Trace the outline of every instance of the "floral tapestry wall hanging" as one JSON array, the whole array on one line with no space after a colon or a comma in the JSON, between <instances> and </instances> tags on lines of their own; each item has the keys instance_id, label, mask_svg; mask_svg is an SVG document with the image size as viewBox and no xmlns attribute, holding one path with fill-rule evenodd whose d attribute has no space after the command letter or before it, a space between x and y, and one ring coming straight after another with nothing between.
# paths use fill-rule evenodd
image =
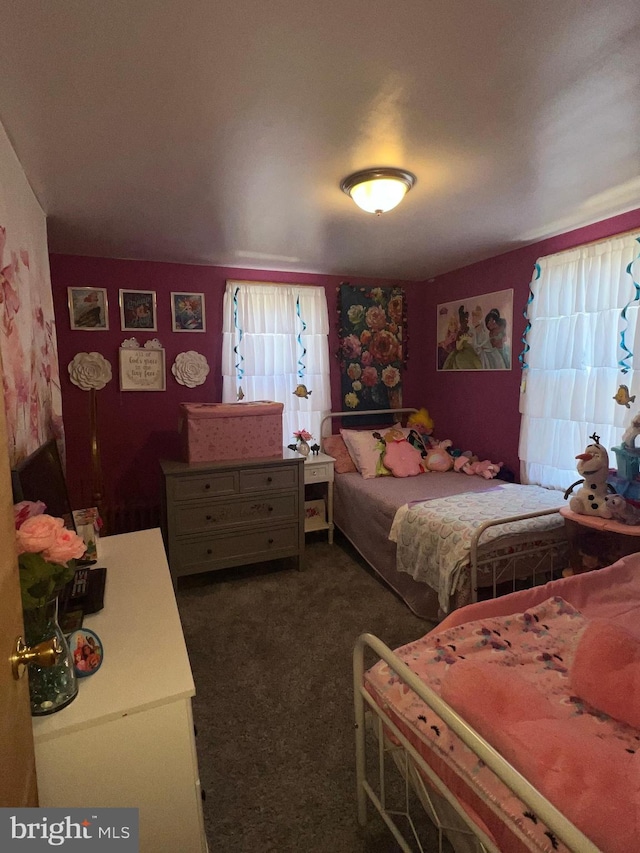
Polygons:
<instances>
[{"instance_id":1,"label":"floral tapestry wall hanging","mask_svg":"<svg viewBox=\"0 0 640 853\"><path fill-rule=\"evenodd\" d=\"M406 355L405 327L406 323L404 294L400 287L357 287L344 283L339 286L339 324L342 402L344 410L365 411L402 407L402 368Z\"/></svg>"}]
</instances>

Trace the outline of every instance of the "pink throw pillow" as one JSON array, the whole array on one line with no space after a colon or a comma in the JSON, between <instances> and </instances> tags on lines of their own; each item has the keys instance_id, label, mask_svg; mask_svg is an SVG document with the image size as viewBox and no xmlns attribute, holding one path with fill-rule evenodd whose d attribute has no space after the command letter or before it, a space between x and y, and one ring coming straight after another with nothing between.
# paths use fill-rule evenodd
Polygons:
<instances>
[{"instance_id":1,"label":"pink throw pillow","mask_svg":"<svg viewBox=\"0 0 640 853\"><path fill-rule=\"evenodd\" d=\"M394 440L387 443L383 458L384 465L390 470L393 476L401 478L419 475L425 471L420 450L412 445L405 439Z\"/></svg>"},{"instance_id":2,"label":"pink throw pillow","mask_svg":"<svg viewBox=\"0 0 640 853\"><path fill-rule=\"evenodd\" d=\"M335 459L334 470L337 473L348 473L357 472L357 469L351 457L344 441L341 435L332 435L324 438L322 443L324 452Z\"/></svg>"}]
</instances>

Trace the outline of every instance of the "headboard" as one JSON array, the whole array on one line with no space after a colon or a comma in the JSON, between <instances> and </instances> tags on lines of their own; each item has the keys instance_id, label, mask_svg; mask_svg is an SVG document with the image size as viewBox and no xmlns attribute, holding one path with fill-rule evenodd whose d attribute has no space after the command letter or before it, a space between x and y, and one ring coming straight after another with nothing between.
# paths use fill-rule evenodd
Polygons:
<instances>
[{"instance_id":1,"label":"headboard","mask_svg":"<svg viewBox=\"0 0 640 853\"><path fill-rule=\"evenodd\" d=\"M379 422L372 424L366 424L366 418L370 416L387 416L389 421L388 426L400 420L402 421L407 418L398 418L399 415L407 415L419 411L414 407L403 407L405 408L385 409L362 411L351 411L330 413L323 418L321 424L321 438L320 442L322 446L324 437L332 434L331 421L338 418L345 419L353 418L358 420L356 425L352 428L360 428L364 429L380 427L382 428L386 425Z\"/></svg>"}]
</instances>

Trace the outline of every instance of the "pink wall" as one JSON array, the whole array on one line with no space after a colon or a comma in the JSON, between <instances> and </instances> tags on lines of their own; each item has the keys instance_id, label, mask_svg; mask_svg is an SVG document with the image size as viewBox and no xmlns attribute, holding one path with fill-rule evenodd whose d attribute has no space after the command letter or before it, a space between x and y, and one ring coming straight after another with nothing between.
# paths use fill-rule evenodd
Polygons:
<instances>
[{"instance_id":1,"label":"pink wall","mask_svg":"<svg viewBox=\"0 0 640 853\"><path fill-rule=\"evenodd\" d=\"M325 285L331 322L330 352L333 357L337 350L337 288L343 279L337 277L59 255L53 254L50 259L59 352L68 463L68 480L73 507L87 507L91 500L90 451L88 438L89 422L89 394L70 383L67 366L77 352L98 351L112 364L113 379L98 395L98 419L105 493L109 502L159 502L159 483L158 458L178 458L179 448L177 431L179 402L217 402L221 400L221 352L222 302L227 279L291 282ZM166 349L167 392L119 392L118 349L123 340L134 335L141 344L156 336ZM422 399L423 379L420 352L422 286L414 283L357 279L352 284L404 285L408 301L410 362L404 378L404 402L409 406ZM70 330L67 296L68 286L107 288L109 305L109 331ZM158 330L154 332L121 332L118 299L119 288L157 291ZM170 295L171 291L204 292L207 333L175 333L171 331ZM194 389L185 388L175 381L170 370L176 355L190 348L207 356L210 370L206 383ZM332 408L340 406L340 383L337 359L331 358Z\"/></svg>"},{"instance_id":2,"label":"pink wall","mask_svg":"<svg viewBox=\"0 0 640 853\"><path fill-rule=\"evenodd\" d=\"M424 345L419 348L424 357L424 402L435 422L435 434L440 438L451 438L458 448L471 450L480 457L504 462L517 476L519 472L518 449L520 418L518 407L521 372L518 356L522 349L521 339L525 326L524 311L535 262L540 257L591 241L640 227L640 209L474 264L439 277L424 286L428 320L424 329ZM513 370L506 372L437 372L435 362L436 343L435 305L459 299L463 302L473 296L510 288L514 290ZM413 338L418 338L414 317ZM418 343L411 350L417 355ZM633 297L633 288L630 282L629 293Z\"/></svg>"}]
</instances>

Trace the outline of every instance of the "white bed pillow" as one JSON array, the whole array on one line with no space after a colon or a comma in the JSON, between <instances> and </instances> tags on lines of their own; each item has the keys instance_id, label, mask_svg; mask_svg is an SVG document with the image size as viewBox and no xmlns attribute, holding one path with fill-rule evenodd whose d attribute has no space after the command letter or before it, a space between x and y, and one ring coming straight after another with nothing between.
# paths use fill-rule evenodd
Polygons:
<instances>
[{"instance_id":1,"label":"white bed pillow","mask_svg":"<svg viewBox=\"0 0 640 853\"><path fill-rule=\"evenodd\" d=\"M383 436L391 429L389 426L371 430L355 430L341 429L340 433L345 443L353 462L363 478L372 478L391 475L390 471L384 466L381 460L382 447L379 440L373 436L375 432ZM401 431L404 437L408 437L409 429L403 427L398 422L393 428Z\"/></svg>"}]
</instances>

